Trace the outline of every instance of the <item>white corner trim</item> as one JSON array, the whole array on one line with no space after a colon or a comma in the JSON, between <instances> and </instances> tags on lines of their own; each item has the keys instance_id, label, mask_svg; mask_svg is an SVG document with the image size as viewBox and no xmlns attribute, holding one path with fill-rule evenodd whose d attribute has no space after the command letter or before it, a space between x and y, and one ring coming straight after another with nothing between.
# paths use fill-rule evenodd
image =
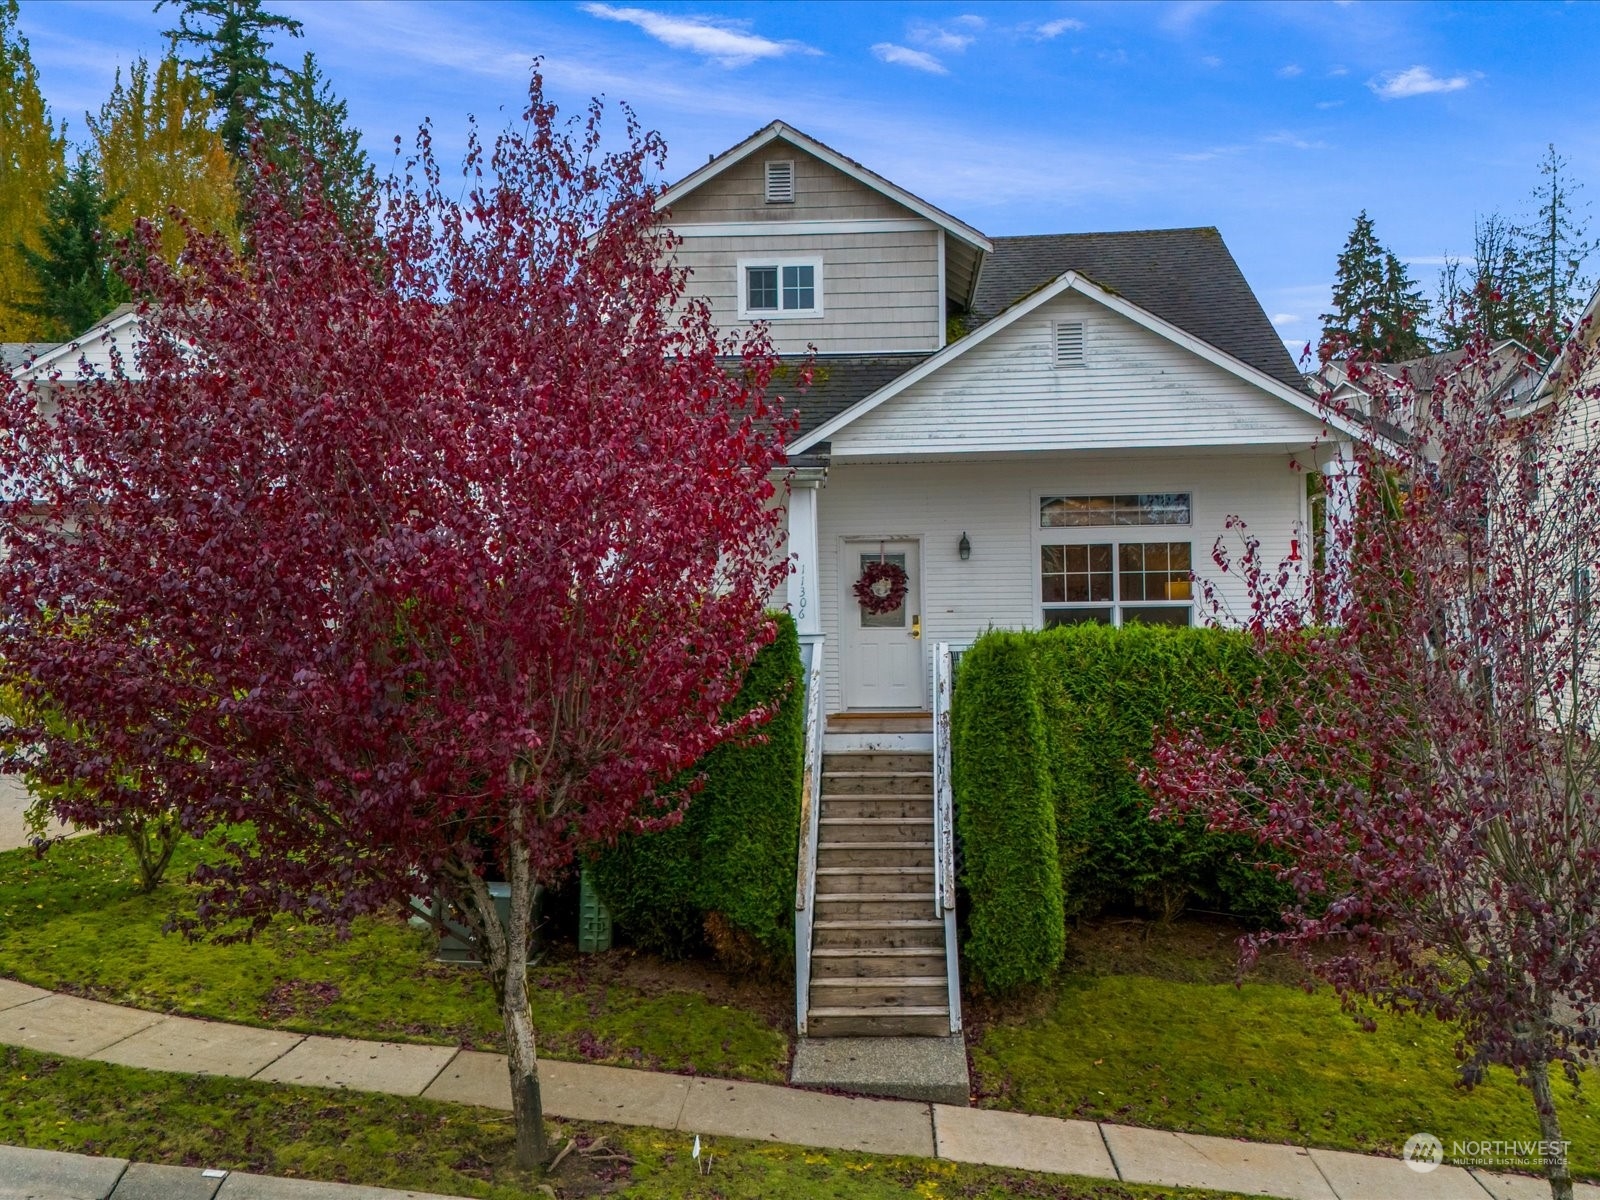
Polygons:
<instances>
[{"instance_id":1,"label":"white corner trim","mask_svg":"<svg viewBox=\"0 0 1600 1200\"><path fill-rule=\"evenodd\" d=\"M993 252L993 243L979 231L863 167L847 159L781 121L774 121L764 129L702 166L661 194L654 204L656 212L668 208L680 198L780 137L869 188L889 197L924 218L937 224L985 253Z\"/></svg>"},{"instance_id":2,"label":"white corner trim","mask_svg":"<svg viewBox=\"0 0 1600 1200\"><path fill-rule=\"evenodd\" d=\"M947 344L947 328L948 324L947 309L947 240L946 233L942 228L938 231L937 244L937 291L939 311L937 315L938 337L938 347L942 350Z\"/></svg>"},{"instance_id":3,"label":"white corner trim","mask_svg":"<svg viewBox=\"0 0 1600 1200\"><path fill-rule=\"evenodd\" d=\"M776 256L754 255L736 258L738 320L743 321L760 321L806 319L820 318L824 316L824 272L823 259L819 256ZM806 309L777 309L749 310L747 303L748 267L779 267L779 298L781 307L782 285L781 269L787 266L810 266L814 268L814 307Z\"/></svg>"},{"instance_id":4,"label":"white corner trim","mask_svg":"<svg viewBox=\"0 0 1600 1200\"><path fill-rule=\"evenodd\" d=\"M888 219L836 219L788 220L774 218L769 220L675 224L667 226L675 236L686 239L701 237L796 236L917 232L941 229L936 223L920 218Z\"/></svg>"},{"instance_id":5,"label":"white corner trim","mask_svg":"<svg viewBox=\"0 0 1600 1200\"><path fill-rule=\"evenodd\" d=\"M827 440L889 399L931 375L1032 312L1070 290L1096 302L1284 402L1329 428L1355 439L1387 446L1387 439L1375 438L1371 431L1336 414L1322 412L1312 397L1299 393L1272 376L1216 348L1167 321L1111 293L1070 270L1047 285L856 404L795 442L789 452L799 453Z\"/></svg>"}]
</instances>

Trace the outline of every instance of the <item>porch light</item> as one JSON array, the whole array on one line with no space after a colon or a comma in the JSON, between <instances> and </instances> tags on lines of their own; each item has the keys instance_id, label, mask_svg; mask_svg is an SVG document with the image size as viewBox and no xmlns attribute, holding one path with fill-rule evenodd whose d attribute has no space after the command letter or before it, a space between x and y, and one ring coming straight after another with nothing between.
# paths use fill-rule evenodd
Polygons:
<instances>
[{"instance_id":1,"label":"porch light","mask_svg":"<svg viewBox=\"0 0 1600 1200\"><path fill-rule=\"evenodd\" d=\"M963 531L958 544L958 554L961 561L969 561L971 554L971 544L967 534Z\"/></svg>"}]
</instances>

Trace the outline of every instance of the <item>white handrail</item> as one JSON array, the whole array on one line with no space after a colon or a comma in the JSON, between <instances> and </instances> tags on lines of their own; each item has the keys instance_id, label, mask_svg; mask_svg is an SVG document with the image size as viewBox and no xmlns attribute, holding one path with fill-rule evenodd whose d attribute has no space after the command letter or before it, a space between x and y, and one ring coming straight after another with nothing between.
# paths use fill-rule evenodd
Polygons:
<instances>
[{"instance_id":1,"label":"white handrail","mask_svg":"<svg viewBox=\"0 0 1600 1200\"><path fill-rule=\"evenodd\" d=\"M795 908L796 998L796 1025L800 1036L806 1035L809 994L816 877L816 863L819 832L823 734L822 667L824 640L823 635L803 635L803 648L809 650L805 687L806 719Z\"/></svg>"},{"instance_id":2,"label":"white handrail","mask_svg":"<svg viewBox=\"0 0 1600 1200\"><path fill-rule=\"evenodd\" d=\"M934 885L935 917L943 921L945 932L947 987L951 1034L959 1033L962 1028L956 919L955 836L953 821L952 748L953 659L950 644L942 642L935 645L935 682L933 702L934 730L933 780L934 788Z\"/></svg>"}]
</instances>

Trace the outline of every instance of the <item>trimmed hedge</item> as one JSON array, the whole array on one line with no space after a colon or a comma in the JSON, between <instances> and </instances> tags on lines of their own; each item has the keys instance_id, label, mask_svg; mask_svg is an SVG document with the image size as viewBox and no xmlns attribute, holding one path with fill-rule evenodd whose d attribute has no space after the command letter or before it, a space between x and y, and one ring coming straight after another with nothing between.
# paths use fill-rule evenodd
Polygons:
<instances>
[{"instance_id":1,"label":"trimmed hedge","mask_svg":"<svg viewBox=\"0 0 1600 1200\"><path fill-rule=\"evenodd\" d=\"M963 657L953 713L956 798L967 866L962 878L970 900L968 961L976 979L995 991L1047 979L1060 961L1060 937L1046 938L1030 926L1023 946L1005 946L989 930L1031 904L1042 911L1038 922L1134 907L1166 920L1192 904L1265 925L1293 899L1288 888L1257 865L1261 851L1242 837L1209 833L1195 820L1181 824L1149 820L1149 800L1136 780L1139 768L1149 764L1156 729L1169 722L1201 724L1218 736L1255 737L1254 688L1263 666L1244 634L1225 630L1081 625L1028 633L989 633ZM1056 855L1059 894L1043 898L1041 880L1029 878L1024 891L972 873L973 855L988 856L961 810L977 805L985 828L1004 825L1007 844L1025 844L1033 857L1047 841ZM981 714L988 707L1012 721L1031 722L1036 709L1039 733L1018 734ZM989 780L1024 781L1002 788Z\"/></svg>"},{"instance_id":2,"label":"trimmed hedge","mask_svg":"<svg viewBox=\"0 0 1600 1200\"><path fill-rule=\"evenodd\" d=\"M684 956L711 945L721 958L737 966L787 957L793 954L793 918L804 751L804 683L796 625L788 614L777 614L777 637L753 660L730 716L782 697L779 709L758 738L717 747L694 770L704 776L704 787L692 797L681 824L659 832L627 837L595 860L593 878L612 915L614 925L635 944L670 956Z\"/></svg>"},{"instance_id":3,"label":"trimmed hedge","mask_svg":"<svg viewBox=\"0 0 1600 1200\"><path fill-rule=\"evenodd\" d=\"M1049 977L1064 954L1063 890L1057 847L1057 827L1050 786L1048 745L1032 646L1024 633L990 633L962 658L960 683L952 714L953 755L952 772L957 830L965 853L961 881L971 899L964 956L971 974L996 991Z\"/></svg>"}]
</instances>

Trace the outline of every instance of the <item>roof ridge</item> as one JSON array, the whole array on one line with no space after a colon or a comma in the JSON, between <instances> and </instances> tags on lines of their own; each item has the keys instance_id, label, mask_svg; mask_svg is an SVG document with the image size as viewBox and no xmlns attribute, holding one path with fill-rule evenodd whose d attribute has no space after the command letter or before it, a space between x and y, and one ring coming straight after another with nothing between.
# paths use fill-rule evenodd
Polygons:
<instances>
[{"instance_id":1,"label":"roof ridge","mask_svg":"<svg viewBox=\"0 0 1600 1200\"><path fill-rule=\"evenodd\" d=\"M1219 228L1214 225L1161 227L1124 230L1112 230L1047 233L1017 234L1006 235L1002 234L991 235L991 240L1013 241L1046 238L1077 237L1112 237L1135 236L1158 233L1207 232L1220 234Z\"/></svg>"}]
</instances>

